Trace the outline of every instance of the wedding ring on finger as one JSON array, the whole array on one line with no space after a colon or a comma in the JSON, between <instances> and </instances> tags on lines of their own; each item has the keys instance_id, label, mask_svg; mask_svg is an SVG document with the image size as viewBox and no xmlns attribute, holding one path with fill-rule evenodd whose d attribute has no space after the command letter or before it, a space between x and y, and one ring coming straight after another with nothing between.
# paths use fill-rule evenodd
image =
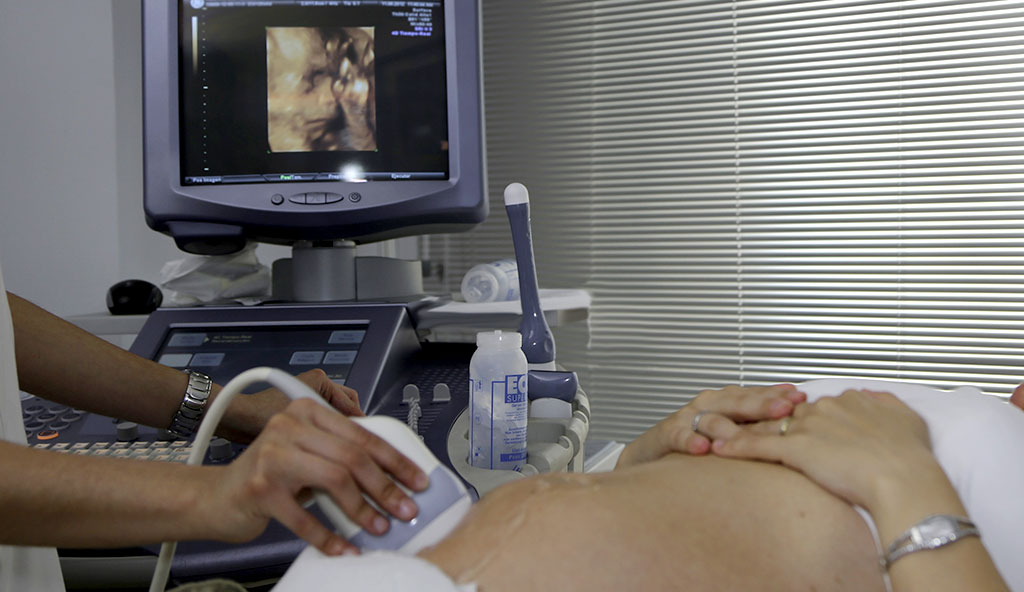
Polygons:
<instances>
[{"instance_id":1,"label":"wedding ring on finger","mask_svg":"<svg viewBox=\"0 0 1024 592\"><path fill-rule=\"evenodd\" d=\"M779 425L778 430L778 436L785 436L789 429L792 418L791 416L786 416L788 417L783 418Z\"/></svg>"},{"instance_id":2,"label":"wedding ring on finger","mask_svg":"<svg viewBox=\"0 0 1024 592\"><path fill-rule=\"evenodd\" d=\"M694 416L691 425L692 430L696 433L703 435L699 428L700 421L705 414L710 413L710 410L701 410Z\"/></svg>"}]
</instances>

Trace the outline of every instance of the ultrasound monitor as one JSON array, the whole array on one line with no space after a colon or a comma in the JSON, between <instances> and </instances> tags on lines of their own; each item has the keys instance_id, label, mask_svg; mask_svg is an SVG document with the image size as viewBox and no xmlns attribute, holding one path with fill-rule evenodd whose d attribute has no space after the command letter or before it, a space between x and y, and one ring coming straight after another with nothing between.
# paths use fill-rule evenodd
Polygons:
<instances>
[{"instance_id":1,"label":"ultrasound monitor","mask_svg":"<svg viewBox=\"0 0 1024 592\"><path fill-rule=\"evenodd\" d=\"M240 249L249 240L282 244L345 239L358 243L419 234L467 230L487 217L478 2L474 0L145 0L143 8L145 209L148 225L173 237L181 250L202 254L226 254Z\"/></svg>"}]
</instances>

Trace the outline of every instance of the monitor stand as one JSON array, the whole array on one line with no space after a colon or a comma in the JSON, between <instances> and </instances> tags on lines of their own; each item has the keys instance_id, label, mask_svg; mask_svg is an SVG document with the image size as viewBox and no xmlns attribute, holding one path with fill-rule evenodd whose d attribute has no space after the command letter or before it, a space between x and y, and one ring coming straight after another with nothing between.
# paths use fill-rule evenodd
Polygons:
<instances>
[{"instance_id":1,"label":"monitor stand","mask_svg":"<svg viewBox=\"0 0 1024 592\"><path fill-rule=\"evenodd\" d=\"M344 240L328 241L299 241L292 246L292 258L276 260L273 265L273 298L279 301L307 302L374 301L418 298L424 294L421 261L385 257L356 257L355 242Z\"/></svg>"}]
</instances>

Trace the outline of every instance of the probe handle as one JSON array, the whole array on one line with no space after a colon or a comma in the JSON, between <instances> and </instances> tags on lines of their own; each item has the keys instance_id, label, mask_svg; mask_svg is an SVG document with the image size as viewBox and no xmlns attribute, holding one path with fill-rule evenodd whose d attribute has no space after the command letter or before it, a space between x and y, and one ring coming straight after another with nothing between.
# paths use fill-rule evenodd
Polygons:
<instances>
[{"instance_id":1,"label":"probe handle","mask_svg":"<svg viewBox=\"0 0 1024 592\"><path fill-rule=\"evenodd\" d=\"M505 188L505 200L519 273L520 296L522 311L522 319L520 327L523 342L522 347L530 366L547 366L543 369L552 369L555 357L555 344L552 334L544 316L540 301L532 241L528 193L526 187L519 183L512 183Z\"/></svg>"}]
</instances>

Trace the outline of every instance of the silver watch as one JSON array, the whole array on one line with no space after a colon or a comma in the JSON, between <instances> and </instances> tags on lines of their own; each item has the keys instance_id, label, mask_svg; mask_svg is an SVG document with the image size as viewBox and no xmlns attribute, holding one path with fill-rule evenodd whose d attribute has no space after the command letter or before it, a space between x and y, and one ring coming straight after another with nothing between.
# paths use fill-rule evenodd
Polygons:
<instances>
[{"instance_id":1,"label":"silver watch","mask_svg":"<svg viewBox=\"0 0 1024 592\"><path fill-rule=\"evenodd\" d=\"M208 375L192 370L184 371L189 377L185 393L181 404L170 424L168 431L178 437L186 439L191 438L200 422L211 392L212 381Z\"/></svg>"},{"instance_id":2,"label":"silver watch","mask_svg":"<svg viewBox=\"0 0 1024 592\"><path fill-rule=\"evenodd\" d=\"M936 549L970 536L981 536L974 523L967 518L949 515L933 515L925 518L911 527L897 538L887 549L883 562L884 567L888 569L896 560L908 554L922 550Z\"/></svg>"}]
</instances>

